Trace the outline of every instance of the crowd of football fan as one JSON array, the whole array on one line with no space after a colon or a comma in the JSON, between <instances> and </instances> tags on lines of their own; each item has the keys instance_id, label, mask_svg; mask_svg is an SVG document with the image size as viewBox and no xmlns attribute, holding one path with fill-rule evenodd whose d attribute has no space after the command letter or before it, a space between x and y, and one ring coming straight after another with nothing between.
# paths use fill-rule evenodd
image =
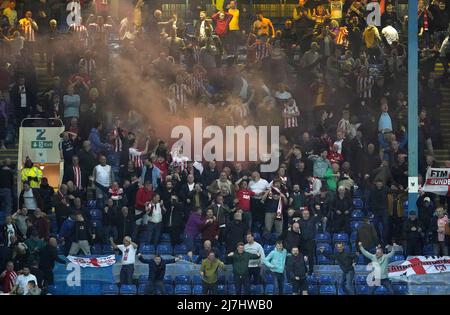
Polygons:
<instances>
[{"instance_id":1,"label":"crowd of football fan","mask_svg":"<svg viewBox=\"0 0 450 315\"><path fill-rule=\"evenodd\" d=\"M304 292L306 275L313 273L317 253L336 260L347 276L351 272L359 251L385 268L391 254L383 255L382 246L402 244L405 255L421 255L425 245L432 244L435 255L448 255L448 237L445 233L448 199L421 192L417 201L418 213L407 211L408 161L407 157L406 38L406 19L399 18L395 1L385 0L381 5L381 26L367 25L367 0L300 0L283 20L272 21L246 1L215 1L213 8L202 0L192 1L184 21L180 14L163 12L160 1L123 1L118 18L110 16L108 1L80 1L87 13L80 24L66 25L66 16L77 1L0 1L0 148L16 144L17 127L24 118L60 118L67 129L61 137L60 150L65 172L60 187L50 187L40 168L27 159L19 170L7 159L0 166L0 209L3 215L0 238L0 286L5 293L37 294L52 283L54 262L66 262L57 255L91 254L91 245L108 243L122 252L121 284L133 282L134 255L142 244L159 245L161 233L169 233L172 246L184 244L190 257L198 255L205 292L216 293L217 269L223 265L219 258L233 264L236 284L247 293L250 284L259 281L260 267L264 264L282 292L285 267L295 292ZM148 113L155 117L181 116L200 111L212 124L280 125L279 168L275 173L260 172L267 159L254 163L188 161L145 124ZM420 80L419 151L421 185L427 167L436 165L432 149L440 146L439 112L442 98L439 88L447 79L449 9L445 0L425 4L419 0ZM163 90L158 100L165 108L135 108L130 100L128 78L122 66L118 74L118 60L126 61L132 77ZM346 234L331 252L315 246L317 233ZM147 260L138 254L140 260L150 265L152 281L161 280L161 258ZM254 236L263 242L281 241L267 257L260 246L255 245ZM38 75L37 62L45 66L50 85L44 90L40 89L43 72ZM433 75L437 59L444 60L444 77ZM343 281L346 292L352 293L352 276ZM23 182L23 190L15 192L16 180ZM383 271L381 277L387 287L387 273ZM375 256L363 250L376 250Z\"/></svg>"}]
</instances>

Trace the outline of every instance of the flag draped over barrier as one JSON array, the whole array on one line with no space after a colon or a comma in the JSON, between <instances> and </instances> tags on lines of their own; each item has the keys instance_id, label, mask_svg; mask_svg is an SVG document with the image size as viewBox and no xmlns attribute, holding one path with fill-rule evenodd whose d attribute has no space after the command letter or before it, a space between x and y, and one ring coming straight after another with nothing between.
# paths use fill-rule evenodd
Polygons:
<instances>
[{"instance_id":1,"label":"flag draped over barrier","mask_svg":"<svg viewBox=\"0 0 450 315\"><path fill-rule=\"evenodd\" d=\"M98 268L103 267L107 267L115 264L116 260L114 255L108 255L110 256L94 257L83 257L67 256L67 257L71 263L77 264L84 268L87 267Z\"/></svg>"},{"instance_id":2,"label":"flag draped over barrier","mask_svg":"<svg viewBox=\"0 0 450 315\"><path fill-rule=\"evenodd\" d=\"M399 277L415 275L435 274L438 273L450 272L450 257L448 256L439 257L435 256L416 256L416 257L406 260L402 263L397 265L393 265L389 266L389 277Z\"/></svg>"}]
</instances>

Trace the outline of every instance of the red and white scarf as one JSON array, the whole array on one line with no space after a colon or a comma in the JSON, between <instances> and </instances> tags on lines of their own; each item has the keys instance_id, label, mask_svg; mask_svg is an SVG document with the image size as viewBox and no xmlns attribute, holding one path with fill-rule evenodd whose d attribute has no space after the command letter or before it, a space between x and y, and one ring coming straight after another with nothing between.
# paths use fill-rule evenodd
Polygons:
<instances>
[{"instance_id":1,"label":"red and white scarf","mask_svg":"<svg viewBox=\"0 0 450 315\"><path fill-rule=\"evenodd\" d=\"M282 199L283 195L279 188L276 187L272 187L272 191L280 195L280 197L278 203L276 215L277 220L278 219L282 219L282 214L283 206Z\"/></svg>"}]
</instances>

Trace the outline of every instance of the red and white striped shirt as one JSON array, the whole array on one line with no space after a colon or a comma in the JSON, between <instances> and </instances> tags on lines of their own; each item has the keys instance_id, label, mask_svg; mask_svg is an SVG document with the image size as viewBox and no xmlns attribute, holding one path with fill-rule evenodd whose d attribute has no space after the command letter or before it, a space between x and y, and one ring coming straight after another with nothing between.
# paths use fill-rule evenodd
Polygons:
<instances>
[{"instance_id":1,"label":"red and white striped shirt","mask_svg":"<svg viewBox=\"0 0 450 315\"><path fill-rule=\"evenodd\" d=\"M95 71L96 67L96 64L94 59L88 59L82 58L79 63L79 72L82 74L89 75L87 76L92 76Z\"/></svg>"},{"instance_id":2,"label":"red and white striped shirt","mask_svg":"<svg viewBox=\"0 0 450 315\"><path fill-rule=\"evenodd\" d=\"M135 148L129 148L129 160L133 162L135 167L138 168L142 168L143 166L142 155L145 153Z\"/></svg>"},{"instance_id":3,"label":"red and white striped shirt","mask_svg":"<svg viewBox=\"0 0 450 315\"><path fill-rule=\"evenodd\" d=\"M74 182L75 186L79 189L82 189L81 180L81 170L79 166L78 165L76 166L72 166L73 168L74 178Z\"/></svg>"},{"instance_id":4,"label":"red and white striped shirt","mask_svg":"<svg viewBox=\"0 0 450 315\"><path fill-rule=\"evenodd\" d=\"M186 84L181 84L173 83L169 88L178 105L180 105L183 107L185 107L187 98L187 88Z\"/></svg>"},{"instance_id":5,"label":"red and white striped shirt","mask_svg":"<svg viewBox=\"0 0 450 315\"><path fill-rule=\"evenodd\" d=\"M114 128L112 131L112 135L114 148L114 152L121 152L122 150L122 141L120 137L119 130L118 128Z\"/></svg>"},{"instance_id":6,"label":"red and white striped shirt","mask_svg":"<svg viewBox=\"0 0 450 315\"><path fill-rule=\"evenodd\" d=\"M299 112L298 108L294 102L293 104L288 106L283 109L284 125L285 128L294 128L298 127L298 120Z\"/></svg>"},{"instance_id":7,"label":"red and white striped shirt","mask_svg":"<svg viewBox=\"0 0 450 315\"><path fill-rule=\"evenodd\" d=\"M78 40L85 43L82 44L86 45L87 43L88 33L87 28L83 25L78 25L74 23L75 24L70 25L69 29L69 33L70 33L76 36L77 40Z\"/></svg>"}]
</instances>

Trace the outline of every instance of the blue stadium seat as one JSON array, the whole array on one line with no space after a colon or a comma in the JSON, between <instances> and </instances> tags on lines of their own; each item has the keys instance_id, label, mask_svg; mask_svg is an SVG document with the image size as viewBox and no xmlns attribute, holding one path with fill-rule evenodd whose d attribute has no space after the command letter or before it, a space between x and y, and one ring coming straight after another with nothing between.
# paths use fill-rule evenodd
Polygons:
<instances>
[{"instance_id":1,"label":"blue stadium seat","mask_svg":"<svg viewBox=\"0 0 450 315\"><path fill-rule=\"evenodd\" d=\"M203 293L203 289L202 285L196 284L195 284L192 289L192 294L195 295L202 295Z\"/></svg>"},{"instance_id":2,"label":"blue stadium seat","mask_svg":"<svg viewBox=\"0 0 450 315\"><path fill-rule=\"evenodd\" d=\"M135 285L121 285L120 290L120 295L136 295L137 293L137 289Z\"/></svg>"},{"instance_id":3,"label":"blue stadium seat","mask_svg":"<svg viewBox=\"0 0 450 315\"><path fill-rule=\"evenodd\" d=\"M334 234L333 235L333 243L340 242L348 243L348 238L349 240L348 234L344 233L336 233Z\"/></svg>"},{"instance_id":4,"label":"blue stadium seat","mask_svg":"<svg viewBox=\"0 0 450 315\"><path fill-rule=\"evenodd\" d=\"M264 292L263 286L261 285L251 285L251 295L262 295Z\"/></svg>"},{"instance_id":5,"label":"blue stadium seat","mask_svg":"<svg viewBox=\"0 0 450 315\"><path fill-rule=\"evenodd\" d=\"M101 295L102 289L102 287L100 283L89 283L82 286L82 294L85 295Z\"/></svg>"},{"instance_id":6,"label":"blue stadium seat","mask_svg":"<svg viewBox=\"0 0 450 315\"><path fill-rule=\"evenodd\" d=\"M359 295L368 295L369 293L369 287L366 285L356 285L356 294Z\"/></svg>"},{"instance_id":7,"label":"blue stadium seat","mask_svg":"<svg viewBox=\"0 0 450 315\"><path fill-rule=\"evenodd\" d=\"M320 285L319 288L319 294L322 295L335 295L337 294L336 287L335 285Z\"/></svg>"},{"instance_id":8,"label":"blue stadium seat","mask_svg":"<svg viewBox=\"0 0 450 315\"><path fill-rule=\"evenodd\" d=\"M235 283L234 276L233 274L230 274L228 277L227 281L228 285L233 284Z\"/></svg>"},{"instance_id":9,"label":"blue stadium seat","mask_svg":"<svg viewBox=\"0 0 450 315\"><path fill-rule=\"evenodd\" d=\"M404 295L408 294L408 286L404 284L393 284L393 287L395 294L400 295Z\"/></svg>"},{"instance_id":10,"label":"blue stadium seat","mask_svg":"<svg viewBox=\"0 0 450 315\"><path fill-rule=\"evenodd\" d=\"M100 228L102 227L102 223L101 219L97 219L95 220L91 220L92 226L94 228Z\"/></svg>"},{"instance_id":11,"label":"blue stadium seat","mask_svg":"<svg viewBox=\"0 0 450 315\"><path fill-rule=\"evenodd\" d=\"M257 232L255 232L253 233L254 239L255 241L259 243L260 243L261 239L261 234Z\"/></svg>"},{"instance_id":12,"label":"blue stadium seat","mask_svg":"<svg viewBox=\"0 0 450 315\"><path fill-rule=\"evenodd\" d=\"M174 290L174 294L177 295L190 295L191 293L191 286L189 285L176 285Z\"/></svg>"},{"instance_id":13,"label":"blue stadium seat","mask_svg":"<svg viewBox=\"0 0 450 315\"><path fill-rule=\"evenodd\" d=\"M270 273L265 273L264 279L265 281L265 283L273 283L273 275Z\"/></svg>"},{"instance_id":14,"label":"blue stadium seat","mask_svg":"<svg viewBox=\"0 0 450 315\"><path fill-rule=\"evenodd\" d=\"M164 284L174 285L173 284L174 281L172 276L170 275L165 275L164 278Z\"/></svg>"},{"instance_id":15,"label":"blue stadium seat","mask_svg":"<svg viewBox=\"0 0 450 315\"><path fill-rule=\"evenodd\" d=\"M227 291L229 295L236 295L236 291L235 286L234 284L229 284L227 287Z\"/></svg>"},{"instance_id":16,"label":"blue stadium seat","mask_svg":"<svg viewBox=\"0 0 450 315\"><path fill-rule=\"evenodd\" d=\"M316 242L326 243L330 243L331 241L331 237L329 233L317 233L315 238Z\"/></svg>"},{"instance_id":17,"label":"blue stadium seat","mask_svg":"<svg viewBox=\"0 0 450 315\"><path fill-rule=\"evenodd\" d=\"M318 277L318 281L319 285L335 285L337 282L336 276L329 274L330 275L323 274Z\"/></svg>"},{"instance_id":18,"label":"blue stadium seat","mask_svg":"<svg viewBox=\"0 0 450 315\"><path fill-rule=\"evenodd\" d=\"M202 283L202 279L200 275L193 275L192 280L192 284L195 285L201 285Z\"/></svg>"},{"instance_id":19,"label":"blue stadium seat","mask_svg":"<svg viewBox=\"0 0 450 315\"><path fill-rule=\"evenodd\" d=\"M226 276L224 275L219 275L217 279L218 279L217 283L220 284L226 284Z\"/></svg>"},{"instance_id":20,"label":"blue stadium seat","mask_svg":"<svg viewBox=\"0 0 450 315\"><path fill-rule=\"evenodd\" d=\"M148 283L148 276L146 275L140 275L138 279L139 284L143 284Z\"/></svg>"},{"instance_id":21,"label":"blue stadium seat","mask_svg":"<svg viewBox=\"0 0 450 315\"><path fill-rule=\"evenodd\" d=\"M289 283L285 283L284 285L283 294L286 295L292 295L293 293L293 288L291 284Z\"/></svg>"},{"instance_id":22,"label":"blue stadium seat","mask_svg":"<svg viewBox=\"0 0 450 315\"><path fill-rule=\"evenodd\" d=\"M266 256L273 250L274 250L275 246L273 245L271 245L265 244L263 247L264 252Z\"/></svg>"},{"instance_id":23,"label":"blue stadium seat","mask_svg":"<svg viewBox=\"0 0 450 315\"><path fill-rule=\"evenodd\" d=\"M317 285L313 285L311 284L309 285L308 286L308 294L311 295L318 295L319 293L319 289Z\"/></svg>"},{"instance_id":24,"label":"blue stadium seat","mask_svg":"<svg viewBox=\"0 0 450 315\"><path fill-rule=\"evenodd\" d=\"M174 286L171 284L165 284L165 290L166 294L171 295L175 294L174 293Z\"/></svg>"},{"instance_id":25,"label":"blue stadium seat","mask_svg":"<svg viewBox=\"0 0 450 315\"><path fill-rule=\"evenodd\" d=\"M390 263L400 261L404 261L405 259L406 258L402 255L395 255L390 258Z\"/></svg>"},{"instance_id":26,"label":"blue stadium seat","mask_svg":"<svg viewBox=\"0 0 450 315\"><path fill-rule=\"evenodd\" d=\"M360 210L358 209L363 209L364 205L364 204L361 198L353 198L353 204L354 208Z\"/></svg>"},{"instance_id":27,"label":"blue stadium seat","mask_svg":"<svg viewBox=\"0 0 450 315\"><path fill-rule=\"evenodd\" d=\"M364 255L360 255L356 257L356 264L359 265L367 265L366 262L366 257L365 259Z\"/></svg>"},{"instance_id":28,"label":"blue stadium seat","mask_svg":"<svg viewBox=\"0 0 450 315\"><path fill-rule=\"evenodd\" d=\"M322 255L318 255L317 258L317 263L320 265L329 265L334 263L329 259Z\"/></svg>"},{"instance_id":29,"label":"blue stadium seat","mask_svg":"<svg viewBox=\"0 0 450 315\"><path fill-rule=\"evenodd\" d=\"M274 285L272 284L267 284L265 287L265 294L268 295L273 295L274 293Z\"/></svg>"},{"instance_id":30,"label":"blue stadium seat","mask_svg":"<svg viewBox=\"0 0 450 315\"><path fill-rule=\"evenodd\" d=\"M94 208L89 210L89 214L91 218L91 220L101 220L102 218L102 214L100 210Z\"/></svg>"},{"instance_id":31,"label":"blue stadium seat","mask_svg":"<svg viewBox=\"0 0 450 315\"><path fill-rule=\"evenodd\" d=\"M171 245L169 244L159 244L156 249L156 253L160 254L161 255L172 255L173 249Z\"/></svg>"},{"instance_id":32,"label":"blue stadium seat","mask_svg":"<svg viewBox=\"0 0 450 315\"><path fill-rule=\"evenodd\" d=\"M356 275L354 279L355 284L358 285L363 285L367 284L367 275Z\"/></svg>"},{"instance_id":33,"label":"blue stadium seat","mask_svg":"<svg viewBox=\"0 0 450 315\"><path fill-rule=\"evenodd\" d=\"M428 255L432 255L434 254L433 250L433 246L432 244L428 244L423 247L423 255L430 256Z\"/></svg>"},{"instance_id":34,"label":"blue stadium seat","mask_svg":"<svg viewBox=\"0 0 450 315\"><path fill-rule=\"evenodd\" d=\"M324 252L327 253L332 253L332 246L328 243L317 243L316 248L316 255L321 255L320 248L323 247L324 247Z\"/></svg>"},{"instance_id":35,"label":"blue stadium seat","mask_svg":"<svg viewBox=\"0 0 450 315\"><path fill-rule=\"evenodd\" d=\"M148 255L155 254L155 246L150 244L141 244L139 250L140 253L144 255Z\"/></svg>"},{"instance_id":36,"label":"blue stadium seat","mask_svg":"<svg viewBox=\"0 0 450 315\"><path fill-rule=\"evenodd\" d=\"M137 294L140 295L145 295L147 290L147 284L145 283L140 283L138 287Z\"/></svg>"},{"instance_id":37,"label":"blue stadium seat","mask_svg":"<svg viewBox=\"0 0 450 315\"><path fill-rule=\"evenodd\" d=\"M357 231L352 231L351 235L350 236L350 241L352 242L356 242L357 236Z\"/></svg>"},{"instance_id":38,"label":"blue stadium seat","mask_svg":"<svg viewBox=\"0 0 450 315\"><path fill-rule=\"evenodd\" d=\"M175 278L175 285L190 285L191 281L191 278L189 276L185 275L177 275Z\"/></svg>"},{"instance_id":39,"label":"blue stadium seat","mask_svg":"<svg viewBox=\"0 0 450 315\"><path fill-rule=\"evenodd\" d=\"M138 234L138 239L141 244L145 244L148 240L148 231L144 230L146 231L140 231L139 236Z\"/></svg>"},{"instance_id":40,"label":"blue stadium seat","mask_svg":"<svg viewBox=\"0 0 450 315\"><path fill-rule=\"evenodd\" d=\"M174 248L174 255L183 255L187 253L188 251L187 246L185 245L176 245Z\"/></svg>"},{"instance_id":41,"label":"blue stadium seat","mask_svg":"<svg viewBox=\"0 0 450 315\"><path fill-rule=\"evenodd\" d=\"M218 295L226 295L227 293L227 289L226 285L222 284L219 284L217 287L217 291Z\"/></svg>"},{"instance_id":42,"label":"blue stadium seat","mask_svg":"<svg viewBox=\"0 0 450 315\"><path fill-rule=\"evenodd\" d=\"M307 275L307 283L310 285L317 285L318 283L318 279L316 275L312 274L313 275Z\"/></svg>"},{"instance_id":43,"label":"blue stadium seat","mask_svg":"<svg viewBox=\"0 0 450 315\"><path fill-rule=\"evenodd\" d=\"M358 198L362 196L362 191L359 189L357 189L353 191L353 195L356 199L357 196Z\"/></svg>"},{"instance_id":44,"label":"blue stadium seat","mask_svg":"<svg viewBox=\"0 0 450 315\"><path fill-rule=\"evenodd\" d=\"M429 287L429 294L432 295L447 295L450 291L448 291L448 286L442 285L433 285Z\"/></svg>"},{"instance_id":45,"label":"blue stadium seat","mask_svg":"<svg viewBox=\"0 0 450 315\"><path fill-rule=\"evenodd\" d=\"M351 214L351 220L362 220L364 216L364 214L362 210L356 209L357 210L353 210Z\"/></svg>"},{"instance_id":46,"label":"blue stadium seat","mask_svg":"<svg viewBox=\"0 0 450 315\"><path fill-rule=\"evenodd\" d=\"M171 243L170 234L166 233L162 233L160 236L160 243L165 244L169 244Z\"/></svg>"},{"instance_id":47,"label":"blue stadium seat","mask_svg":"<svg viewBox=\"0 0 450 315\"><path fill-rule=\"evenodd\" d=\"M49 285L48 288L48 292L53 295L65 295L66 293L65 289L65 285L61 284L55 284L53 285Z\"/></svg>"},{"instance_id":48,"label":"blue stadium seat","mask_svg":"<svg viewBox=\"0 0 450 315\"><path fill-rule=\"evenodd\" d=\"M87 208L92 209L96 208L96 200L88 200L86 203Z\"/></svg>"},{"instance_id":49,"label":"blue stadium seat","mask_svg":"<svg viewBox=\"0 0 450 315\"><path fill-rule=\"evenodd\" d=\"M114 254L114 251L111 245L109 244L105 244L102 246L102 250L103 254Z\"/></svg>"},{"instance_id":50,"label":"blue stadium seat","mask_svg":"<svg viewBox=\"0 0 450 315\"><path fill-rule=\"evenodd\" d=\"M389 293L388 289L385 287L381 285L382 286L378 286L375 290L375 295L388 295Z\"/></svg>"},{"instance_id":51,"label":"blue stadium seat","mask_svg":"<svg viewBox=\"0 0 450 315\"><path fill-rule=\"evenodd\" d=\"M362 221L353 221L349 224L351 225L351 229L352 231L356 231L362 223Z\"/></svg>"},{"instance_id":52,"label":"blue stadium seat","mask_svg":"<svg viewBox=\"0 0 450 315\"><path fill-rule=\"evenodd\" d=\"M119 291L117 285L113 284L104 284L102 288L102 295L118 295Z\"/></svg>"},{"instance_id":53,"label":"blue stadium seat","mask_svg":"<svg viewBox=\"0 0 450 315\"><path fill-rule=\"evenodd\" d=\"M102 246L102 245L97 243L92 246L91 247L91 254L94 255L101 255L103 253Z\"/></svg>"}]
</instances>

